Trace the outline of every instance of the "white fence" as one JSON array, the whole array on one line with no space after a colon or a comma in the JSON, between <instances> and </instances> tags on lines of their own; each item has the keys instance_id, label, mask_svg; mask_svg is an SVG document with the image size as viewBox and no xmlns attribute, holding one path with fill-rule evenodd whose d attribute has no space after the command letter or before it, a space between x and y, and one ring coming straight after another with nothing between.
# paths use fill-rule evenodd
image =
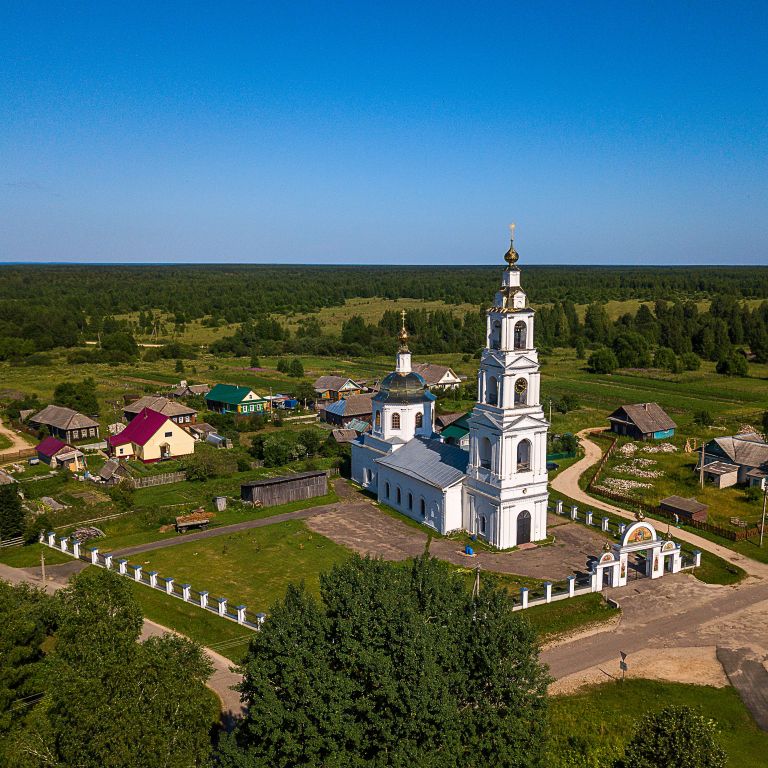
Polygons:
<instances>
[{"instance_id":1,"label":"white fence","mask_svg":"<svg viewBox=\"0 0 768 768\"><path fill-rule=\"evenodd\" d=\"M207 591L197 591L189 584L177 584L173 577L160 576L157 571L144 571L143 566L129 563L127 559L121 558L115 559L111 553L103 554L95 547L85 549L78 541L69 536L60 536L52 531L40 536L41 543L95 566L104 568L153 589L161 591L167 595L253 630L258 630L266 617L263 613L256 614L252 622L247 617L247 609L244 604L230 608L228 599L223 597L211 597Z\"/></svg>"}]
</instances>

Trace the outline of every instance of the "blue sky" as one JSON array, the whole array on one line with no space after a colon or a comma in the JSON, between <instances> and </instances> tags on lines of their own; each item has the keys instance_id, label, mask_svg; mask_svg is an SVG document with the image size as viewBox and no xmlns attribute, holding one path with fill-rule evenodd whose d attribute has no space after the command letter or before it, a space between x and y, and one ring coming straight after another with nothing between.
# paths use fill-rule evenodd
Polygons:
<instances>
[{"instance_id":1,"label":"blue sky","mask_svg":"<svg viewBox=\"0 0 768 768\"><path fill-rule=\"evenodd\" d=\"M400 263L437 264L501 263L510 220L518 222L517 244L524 263L623 264L768 264L768 9L764 2L444 3L296 2L2 3L0 20L0 261Z\"/></svg>"}]
</instances>

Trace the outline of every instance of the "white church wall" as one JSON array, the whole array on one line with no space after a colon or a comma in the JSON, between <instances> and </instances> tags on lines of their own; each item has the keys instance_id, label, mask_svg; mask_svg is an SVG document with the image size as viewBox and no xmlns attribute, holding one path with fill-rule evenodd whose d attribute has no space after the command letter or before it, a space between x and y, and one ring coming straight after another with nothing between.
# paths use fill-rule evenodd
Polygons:
<instances>
[{"instance_id":1,"label":"white church wall","mask_svg":"<svg viewBox=\"0 0 768 768\"><path fill-rule=\"evenodd\" d=\"M375 460L383 455L355 442L351 443L351 479L366 489L374 493L377 491L378 477L378 465L375 464Z\"/></svg>"}]
</instances>

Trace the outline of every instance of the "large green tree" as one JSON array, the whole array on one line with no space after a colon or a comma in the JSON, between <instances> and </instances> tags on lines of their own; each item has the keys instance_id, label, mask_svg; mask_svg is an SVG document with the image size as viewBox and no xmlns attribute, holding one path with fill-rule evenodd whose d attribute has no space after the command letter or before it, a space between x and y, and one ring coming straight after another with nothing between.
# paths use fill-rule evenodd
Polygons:
<instances>
[{"instance_id":1,"label":"large green tree","mask_svg":"<svg viewBox=\"0 0 768 768\"><path fill-rule=\"evenodd\" d=\"M542 745L545 739L547 675L539 662L536 635L524 617L514 612L508 593L488 586L473 598L462 579L449 566L425 555L404 565L356 557L321 577L321 602L295 585L273 608L263 628L252 640L244 667L241 690L249 709L246 719L220 747L219 762L228 768L280 768L290 766L484 767L519 768L542 765Z\"/></svg>"},{"instance_id":2,"label":"large green tree","mask_svg":"<svg viewBox=\"0 0 768 768\"><path fill-rule=\"evenodd\" d=\"M46 662L46 693L18 740L11 765L66 768L154 768L158 766L186 768L205 764L210 750L209 734L213 712L211 695L204 687L212 667L199 646L181 637L167 635L138 642L142 624L142 613L134 598L130 582L113 573L98 569L88 569L75 577L71 586L56 595L59 623L56 646Z\"/></svg>"},{"instance_id":3,"label":"large green tree","mask_svg":"<svg viewBox=\"0 0 768 768\"><path fill-rule=\"evenodd\" d=\"M24 527L24 511L16 482L10 484L0 485L0 539L8 539L20 535Z\"/></svg>"},{"instance_id":4,"label":"large green tree","mask_svg":"<svg viewBox=\"0 0 768 768\"><path fill-rule=\"evenodd\" d=\"M625 749L625 756L615 763L615 768L665 768L669 766L675 768L723 768L727 762L726 753L719 744L716 724L688 706L669 706L660 711L646 715L638 721L635 732Z\"/></svg>"}]
</instances>

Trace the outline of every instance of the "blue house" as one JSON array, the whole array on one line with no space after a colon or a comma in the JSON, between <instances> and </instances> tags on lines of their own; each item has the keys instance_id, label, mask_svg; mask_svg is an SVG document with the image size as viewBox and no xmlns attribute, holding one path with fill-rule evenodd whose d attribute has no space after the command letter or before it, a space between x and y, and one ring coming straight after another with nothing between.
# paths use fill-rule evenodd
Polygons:
<instances>
[{"instance_id":1,"label":"blue house","mask_svg":"<svg viewBox=\"0 0 768 768\"><path fill-rule=\"evenodd\" d=\"M612 432L639 440L666 439L673 437L675 433L676 424L657 403L643 403L639 404L621 406L608 417Z\"/></svg>"}]
</instances>

